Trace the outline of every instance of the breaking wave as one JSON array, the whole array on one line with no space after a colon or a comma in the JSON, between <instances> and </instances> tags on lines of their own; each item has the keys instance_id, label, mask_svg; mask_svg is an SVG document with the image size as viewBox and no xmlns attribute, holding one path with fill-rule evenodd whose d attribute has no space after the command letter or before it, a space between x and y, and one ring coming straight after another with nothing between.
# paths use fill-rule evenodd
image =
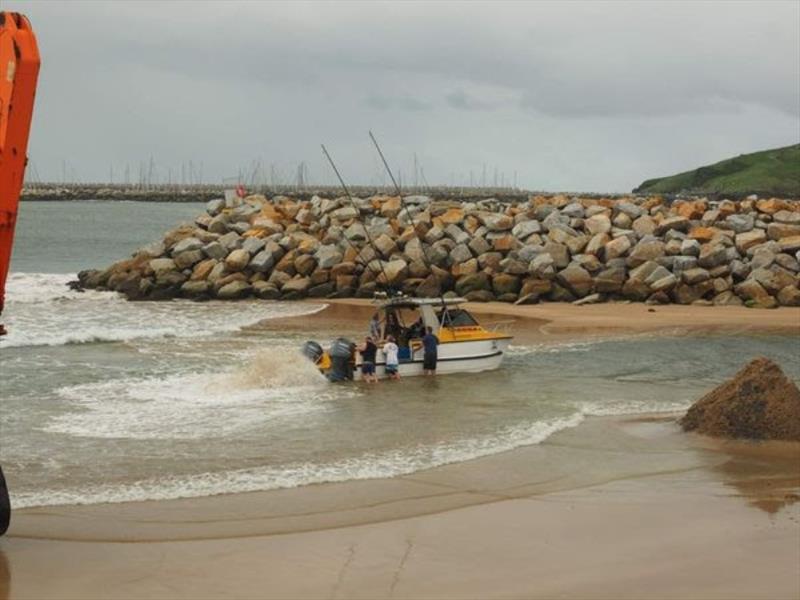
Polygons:
<instances>
[{"instance_id":1,"label":"breaking wave","mask_svg":"<svg viewBox=\"0 0 800 600\"><path fill-rule=\"evenodd\" d=\"M311 314L323 309L325 305L248 301L234 303L217 301L201 303L179 300L164 302L130 302L114 292L86 291L82 292L69 289L68 283L76 278L71 275L35 273L15 273L9 276L4 317L9 334L0 340L0 347L49 346L105 342L116 342L147 338L184 337L200 337L218 333L234 332L265 319Z\"/></svg>"},{"instance_id":2,"label":"breaking wave","mask_svg":"<svg viewBox=\"0 0 800 600\"><path fill-rule=\"evenodd\" d=\"M88 504L187 498L298 487L312 484L395 477L439 466L478 458L541 442L560 430L576 426L583 421L583 415L579 413L568 417L535 422L506 428L494 434L475 438L424 446L405 448L326 463L301 463L275 467L259 467L178 477L154 478L127 484L93 485L80 490L43 490L35 492L14 494L13 503L16 508L69 504Z\"/></svg>"}]
</instances>

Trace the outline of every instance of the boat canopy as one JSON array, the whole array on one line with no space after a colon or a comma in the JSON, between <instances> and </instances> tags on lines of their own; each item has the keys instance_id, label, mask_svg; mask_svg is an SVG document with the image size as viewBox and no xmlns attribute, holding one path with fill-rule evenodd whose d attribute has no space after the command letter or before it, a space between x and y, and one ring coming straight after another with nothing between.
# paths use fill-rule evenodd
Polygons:
<instances>
[{"instance_id":1,"label":"boat canopy","mask_svg":"<svg viewBox=\"0 0 800 600\"><path fill-rule=\"evenodd\" d=\"M451 306L468 302L463 298L417 298L406 296L398 296L394 297L384 298L377 297L375 303L381 308L418 308L424 306Z\"/></svg>"}]
</instances>

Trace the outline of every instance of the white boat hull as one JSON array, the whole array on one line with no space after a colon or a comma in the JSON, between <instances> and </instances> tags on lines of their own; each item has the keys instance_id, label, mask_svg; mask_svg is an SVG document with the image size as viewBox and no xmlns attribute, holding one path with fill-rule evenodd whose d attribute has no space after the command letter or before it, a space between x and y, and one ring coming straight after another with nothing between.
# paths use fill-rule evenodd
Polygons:
<instances>
[{"instance_id":1,"label":"white boat hull","mask_svg":"<svg viewBox=\"0 0 800 600\"><path fill-rule=\"evenodd\" d=\"M512 338L502 338L498 339L443 343L438 346L437 374L472 373L499 369ZM408 360L400 359L399 372L401 377L424 375L423 364L423 349L419 348ZM386 378L385 365L385 357L379 349L376 359L376 374L379 379ZM354 376L354 380L361 380L363 376L361 370L361 359L360 354L357 359L357 367Z\"/></svg>"}]
</instances>

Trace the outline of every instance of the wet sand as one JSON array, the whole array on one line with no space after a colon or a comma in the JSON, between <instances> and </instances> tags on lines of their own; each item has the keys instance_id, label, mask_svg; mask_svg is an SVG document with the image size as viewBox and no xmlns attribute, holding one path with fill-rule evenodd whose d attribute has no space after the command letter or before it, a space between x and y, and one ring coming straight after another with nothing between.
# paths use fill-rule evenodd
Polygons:
<instances>
[{"instance_id":1,"label":"wet sand","mask_svg":"<svg viewBox=\"0 0 800 600\"><path fill-rule=\"evenodd\" d=\"M800 444L719 443L680 433L672 415L660 418L593 418L576 428L559 432L542 444L392 479L316 485L304 488L196 499L111 505L54 507L17 511L9 537L0 543L11 579L6 584L9 598L265 598L478 598L797 598L800 593L797 566L800 562L800 503Z\"/></svg>"},{"instance_id":2,"label":"wet sand","mask_svg":"<svg viewBox=\"0 0 800 600\"><path fill-rule=\"evenodd\" d=\"M16 510L8 537L0 540L0 598L555 598L800 598L800 444L721 442L679 432L674 415L652 415L634 418L590 418L576 428L560 431L538 445L390 479L315 485L292 489L182 500ZM514 331L522 341L558 341L569 337L641 334L800 332L800 309L765 311L696 307L648 307L641 305L547 305L524 307L490 304L474 306L484 321L512 317ZM319 329L321 322L344 332L362 329L368 302L340 301L314 316L266 323L261 326Z\"/></svg>"}]
</instances>

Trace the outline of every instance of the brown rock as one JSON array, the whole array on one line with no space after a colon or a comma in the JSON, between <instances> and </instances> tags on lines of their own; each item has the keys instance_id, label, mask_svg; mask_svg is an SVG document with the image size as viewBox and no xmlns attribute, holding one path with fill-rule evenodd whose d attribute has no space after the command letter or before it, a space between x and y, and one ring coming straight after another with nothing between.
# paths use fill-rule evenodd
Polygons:
<instances>
[{"instance_id":1,"label":"brown rock","mask_svg":"<svg viewBox=\"0 0 800 600\"><path fill-rule=\"evenodd\" d=\"M506 234L493 240L492 244L495 251L506 253L511 250L518 248L521 244L512 234Z\"/></svg>"},{"instance_id":2,"label":"brown rock","mask_svg":"<svg viewBox=\"0 0 800 600\"><path fill-rule=\"evenodd\" d=\"M701 242L707 242L711 240L719 234L720 230L714 227L695 227L689 231L689 238L697 240Z\"/></svg>"},{"instance_id":3,"label":"brown rock","mask_svg":"<svg viewBox=\"0 0 800 600\"><path fill-rule=\"evenodd\" d=\"M691 220L700 219L708 208L707 202L703 200L697 200L695 201L678 201L673 206L674 211L680 216L684 217Z\"/></svg>"},{"instance_id":4,"label":"brown rock","mask_svg":"<svg viewBox=\"0 0 800 600\"><path fill-rule=\"evenodd\" d=\"M778 240L789 237L800 236L800 225L787 224L781 223L770 223L767 227L767 234L770 239L774 240Z\"/></svg>"},{"instance_id":5,"label":"brown rock","mask_svg":"<svg viewBox=\"0 0 800 600\"><path fill-rule=\"evenodd\" d=\"M795 286L791 285L785 287L778 292L777 299L780 304L784 306L800 306L800 291Z\"/></svg>"},{"instance_id":6,"label":"brown rock","mask_svg":"<svg viewBox=\"0 0 800 600\"><path fill-rule=\"evenodd\" d=\"M522 287L519 293L520 298L526 297L531 302L548 293L552 290L552 285L551 280L532 278L524 280Z\"/></svg>"},{"instance_id":7,"label":"brown rock","mask_svg":"<svg viewBox=\"0 0 800 600\"><path fill-rule=\"evenodd\" d=\"M640 237L654 233L656 226L656 222L648 215L643 215L633 221L632 225L633 231Z\"/></svg>"},{"instance_id":8,"label":"brown rock","mask_svg":"<svg viewBox=\"0 0 800 600\"><path fill-rule=\"evenodd\" d=\"M192 281L206 280L211 271L218 262L214 259L207 259L196 264L190 277L191 282Z\"/></svg>"},{"instance_id":9,"label":"brown rock","mask_svg":"<svg viewBox=\"0 0 800 600\"><path fill-rule=\"evenodd\" d=\"M685 232L690 228L690 222L687 218L680 216L673 216L665 219L656 226L655 233L657 235L662 235L671 230L675 230Z\"/></svg>"},{"instance_id":10,"label":"brown rock","mask_svg":"<svg viewBox=\"0 0 800 600\"><path fill-rule=\"evenodd\" d=\"M631 243L627 236L621 236L607 243L604 248L604 257L606 261L623 256L626 254L631 247Z\"/></svg>"},{"instance_id":11,"label":"brown rock","mask_svg":"<svg viewBox=\"0 0 800 600\"><path fill-rule=\"evenodd\" d=\"M559 283L577 297L583 297L589 294L592 290L594 283L590 274L583 268L573 263L563 270L558 273L556 277Z\"/></svg>"},{"instance_id":12,"label":"brown rock","mask_svg":"<svg viewBox=\"0 0 800 600\"><path fill-rule=\"evenodd\" d=\"M250 253L243 249L238 249L233 251L225 258L225 266L230 271L241 271L246 267L250 260Z\"/></svg>"},{"instance_id":13,"label":"brown rock","mask_svg":"<svg viewBox=\"0 0 800 600\"><path fill-rule=\"evenodd\" d=\"M800 391L794 383L786 377L778 365L767 358L760 357L750 362L730 380L717 387L697 401L687 412L680 422L684 430L720 437L732 438L785 440L800 441Z\"/></svg>"},{"instance_id":14,"label":"brown rock","mask_svg":"<svg viewBox=\"0 0 800 600\"><path fill-rule=\"evenodd\" d=\"M501 296L505 294L516 294L520 289L520 279L516 276L504 273L500 273L493 276L492 281L492 287L496 296Z\"/></svg>"},{"instance_id":15,"label":"brown rock","mask_svg":"<svg viewBox=\"0 0 800 600\"><path fill-rule=\"evenodd\" d=\"M244 298L250 294L252 290L250 284L245 281L235 280L220 287L217 291L217 296L219 299L228 300Z\"/></svg>"},{"instance_id":16,"label":"brown rock","mask_svg":"<svg viewBox=\"0 0 800 600\"><path fill-rule=\"evenodd\" d=\"M438 217L442 222L445 226L449 224L460 224L464 219L464 211L459 208L450 208Z\"/></svg>"},{"instance_id":17,"label":"brown rock","mask_svg":"<svg viewBox=\"0 0 800 600\"><path fill-rule=\"evenodd\" d=\"M785 201L773 198L769 199L758 200L756 203L756 207L759 212L772 215L781 210L790 209L792 205L788 205Z\"/></svg>"},{"instance_id":18,"label":"brown rock","mask_svg":"<svg viewBox=\"0 0 800 600\"><path fill-rule=\"evenodd\" d=\"M314 269L316 265L316 260L312 255L304 254L297 257L294 262L295 271L300 275L305 276L309 275Z\"/></svg>"},{"instance_id":19,"label":"brown rock","mask_svg":"<svg viewBox=\"0 0 800 600\"><path fill-rule=\"evenodd\" d=\"M739 252L744 253L750 248L766 241L767 237L765 233L762 229L754 229L748 232L737 234L735 237L735 246Z\"/></svg>"},{"instance_id":20,"label":"brown rock","mask_svg":"<svg viewBox=\"0 0 800 600\"><path fill-rule=\"evenodd\" d=\"M489 277L484 273L474 273L476 274L466 275L461 277L456 281L455 288L456 293L460 296L466 297L468 293L479 290L489 290L491 286Z\"/></svg>"}]
</instances>

